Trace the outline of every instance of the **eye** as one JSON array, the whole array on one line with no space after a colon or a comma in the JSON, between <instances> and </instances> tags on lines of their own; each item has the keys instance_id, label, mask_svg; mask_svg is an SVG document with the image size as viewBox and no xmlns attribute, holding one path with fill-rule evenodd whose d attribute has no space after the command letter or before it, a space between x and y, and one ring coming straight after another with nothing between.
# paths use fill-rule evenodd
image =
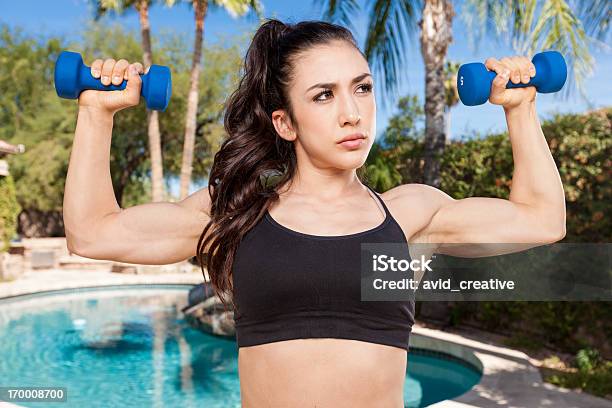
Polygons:
<instances>
[{"instance_id":1,"label":"eye","mask_svg":"<svg viewBox=\"0 0 612 408\"><path fill-rule=\"evenodd\" d=\"M326 89L326 90L318 94L313 99L314 102L323 102L327 100L328 99L318 99L322 96L331 94L332 91L330 89Z\"/></svg>"},{"instance_id":2,"label":"eye","mask_svg":"<svg viewBox=\"0 0 612 408\"><path fill-rule=\"evenodd\" d=\"M363 93L368 93L372 92L373 88L373 84L371 83L364 83L366 84L362 84L360 87L366 91Z\"/></svg>"},{"instance_id":3,"label":"eye","mask_svg":"<svg viewBox=\"0 0 612 408\"><path fill-rule=\"evenodd\" d=\"M327 98L325 99L318 99L322 96L326 95L326 96L331 94L332 93L331 89L326 89L326 90L318 94L317 95L313 100L315 102L324 102L328 100ZM373 88L373 84L371 83L364 83L359 86L358 89L360 88L363 89L365 94L370 93L372 92Z\"/></svg>"}]
</instances>

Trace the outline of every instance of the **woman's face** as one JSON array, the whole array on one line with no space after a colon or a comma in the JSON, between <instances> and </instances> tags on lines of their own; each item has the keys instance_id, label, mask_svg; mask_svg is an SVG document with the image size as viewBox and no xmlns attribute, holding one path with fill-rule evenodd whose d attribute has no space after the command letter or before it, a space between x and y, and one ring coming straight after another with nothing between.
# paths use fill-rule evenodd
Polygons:
<instances>
[{"instance_id":1,"label":"woman's face","mask_svg":"<svg viewBox=\"0 0 612 408\"><path fill-rule=\"evenodd\" d=\"M366 60L353 46L343 41L336 41L327 45L315 47L300 55L294 65L294 76L288 92L298 126L292 125L285 110L277 110L271 114L278 134L288 141L294 141L298 162L304 165L304 160L319 168L354 169L361 167L365 161L374 140L376 125L376 106L372 86L372 77ZM355 145L338 143L345 137L356 133L362 134L365 138Z\"/></svg>"}]
</instances>

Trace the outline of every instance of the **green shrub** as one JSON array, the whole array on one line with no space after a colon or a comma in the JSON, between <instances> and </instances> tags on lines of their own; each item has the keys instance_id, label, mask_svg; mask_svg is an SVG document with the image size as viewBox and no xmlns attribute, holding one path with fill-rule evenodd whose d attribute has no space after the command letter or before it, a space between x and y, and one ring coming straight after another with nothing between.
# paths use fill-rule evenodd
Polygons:
<instances>
[{"instance_id":1,"label":"green shrub","mask_svg":"<svg viewBox=\"0 0 612 408\"><path fill-rule=\"evenodd\" d=\"M588 372L593 370L598 367L601 363L601 358L599 353L596 349L590 348L586 348L578 351L575 358L577 369L578 367L579 371Z\"/></svg>"},{"instance_id":2,"label":"green shrub","mask_svg":"<svg viewBox=\"0 0 612 408\"><path fill-rule=\"evenodd\" d=\"M545 378L545 381L563 387L571 389L581 389L591 394L601 397L608 398L612 393L612 362L609 361L590 371L583 371L560 373Z\"/></svg>"},{"instance_id":3,"label":"green shrub","mask_svg":"<svg viewBox=\"0 0 612 408\"><path fill-rule=\"evenodd\" d=\"M4 252L8 249L11 239L15 236L17 225L17 217L21 210L21 208L17 201L14 182L10 175L5 177L0 177L0 252Z\"/></svg>"}]
</instances>

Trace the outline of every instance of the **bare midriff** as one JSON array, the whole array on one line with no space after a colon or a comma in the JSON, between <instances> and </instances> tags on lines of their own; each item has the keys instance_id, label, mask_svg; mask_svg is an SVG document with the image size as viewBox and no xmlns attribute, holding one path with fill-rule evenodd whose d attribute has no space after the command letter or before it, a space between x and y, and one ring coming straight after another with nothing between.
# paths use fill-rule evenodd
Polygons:
<instances>
[{"instance_id":1,"label":"bare midriff","mask_svg":"<svg viewBox=\"0 0 612 408\"><path fill-rule=\"evenodd\" d=\"M242 408L286 408L344 408L403 408L403 387L406 375L407 353L405 349L397 347L362 341L330 338L314 338L282 341L247 347L240 347L238 358Z\"/></svg>"}]
</instances>

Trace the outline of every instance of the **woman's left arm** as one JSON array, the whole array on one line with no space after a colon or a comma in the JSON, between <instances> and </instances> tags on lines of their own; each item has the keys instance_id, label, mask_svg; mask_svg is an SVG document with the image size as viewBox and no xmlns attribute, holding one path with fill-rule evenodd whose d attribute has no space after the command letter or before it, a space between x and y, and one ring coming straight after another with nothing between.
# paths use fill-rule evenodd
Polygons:
<instances>
[{"instance_id":1,"label":"woman's left arm","mask_svg":"<svg viewBox=\"0 0 612 408\"><path fill-rule=\"evenodd\" d=\"M561 240L565 235L566 216L564 192L560 176L538 120L535 103L535 87L505 89L509 77L513 83L526 82L536 73L533 65L526 57L511 57L499 61L491 58L484 64L498 74L492 85L490 103L503 105L513 153L514 170L509 199L474 197L456 200L438 189L424 185L404 185L406 190L419 191L433 207L431 221L412 238L417 242L436 243L436 252L459 256L486 256L517 251ZM495 244L530 244L515 246L513 251L508 245L505 251L500 251L500 246ZM464 246L455 244L469 244Z\"/></svg>"}]
</instances>

